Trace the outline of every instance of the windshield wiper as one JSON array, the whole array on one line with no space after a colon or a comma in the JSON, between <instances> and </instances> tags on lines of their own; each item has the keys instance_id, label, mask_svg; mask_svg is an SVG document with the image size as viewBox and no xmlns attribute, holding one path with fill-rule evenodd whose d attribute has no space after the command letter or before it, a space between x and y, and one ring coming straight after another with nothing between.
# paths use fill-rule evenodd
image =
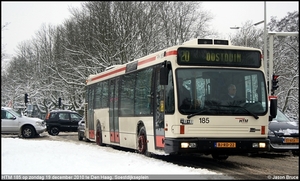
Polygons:
<instances>
[{"instance_id":1,"label":"windshield wiper","mask_svg":"<svg viewBox=\"0 0 300 181\"><path fill-rule=\"evenodd\" d=\"M196 115L198 115L204 112L207 112L211 110L215 110L219 111L221 109L219 108L220 106L225 107L230 107L232 106L221 105L217 104L219 105L214 105L206 106L206 108L204 110L191 114L187 116L188 119Z\"/></svg>"},{"instance_id":2,"label":"windshield wiper","mask_svg":"<svg viewBox=\"0 0 300 181\"><path fill-rule=\"evenodd\" d=\"M245 108L240 106L231 106L233 107L240 108L244 110L251 115L256 119L257 119L260 117L258 116L252 112Z\"/></svg>"},{"instance_id":3,"label":"windshield wiper","mask_svg":"<svg viewBox=\"0 0 300 181\"><path fill-rule=\"evenodd\" d=\"M212 109L210 108L205 108L204 110L191 114L186 117L189 119L194 116L202 113L208 111Z\"/></svg>"},{"instance_id":4,"label":"windshield wiper","mask_svg":"<svg viewBox=\"0 0 300 181\"><path fill-rule=\"evenodd\" d=\"M218 105L214 107L235 107L240 109L240 108L244 110L251 115L256 119L260 118L257 116L257 115L245 108L240 106L232 106L222 105ZM189 115L186 117L189 119L194 116L197 115L202 114L200 113L206 112L211 110L215 110L217 109L207 108L203 110Z\"/></svg>"}]
</instances>

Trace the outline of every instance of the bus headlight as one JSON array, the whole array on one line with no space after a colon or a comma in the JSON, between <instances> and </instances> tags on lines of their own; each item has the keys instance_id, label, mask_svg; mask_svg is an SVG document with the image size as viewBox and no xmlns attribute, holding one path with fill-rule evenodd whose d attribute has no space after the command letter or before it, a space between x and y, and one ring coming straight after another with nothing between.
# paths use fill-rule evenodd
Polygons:
<instances>
[{"instance_id":1,"label":"bus headlight","mask_svg":"<svg viewBox=\"0 0 300 181\"><path fill-rule=\"evenodd\" d=\"M253 143L252 146L254 148L266 148L266 143L262 142L260 143Z\"/></svg>"},{"instance_id":2,"label":"bus headlight","mask_svg":"<svg viewBox=\"0 0 300 181\"><path fill-rule=\"evenodd\" d=\"M182 142L181 144L181 148L196 148L197 146L197 144L195 143Z\"/></svg>"},{"instance_id":3,"label":"bus headlight","mask_svg":"<svg viewBox=\"0 0 300 181\"><path fill-rule=\"evenodd\" d=\"M259 148L266 148L266 143L259 143Z\"/></svg>"}]
</instances>

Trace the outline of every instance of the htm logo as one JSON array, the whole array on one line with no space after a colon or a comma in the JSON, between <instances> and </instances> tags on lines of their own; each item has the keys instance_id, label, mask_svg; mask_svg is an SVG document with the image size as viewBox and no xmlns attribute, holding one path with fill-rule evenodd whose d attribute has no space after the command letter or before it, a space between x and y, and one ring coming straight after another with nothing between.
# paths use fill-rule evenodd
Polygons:
<instances>
[{"instance_id":1,"label":"htm logo","mask_svg":"<svg viewBox=\"0 0 300 181\"><path fill-rule=\"evenodd\" d=\"M242 118L236 118L234 119L238 119L239 123L248 123L248 119Z\"/></svg>"}]
</instances>

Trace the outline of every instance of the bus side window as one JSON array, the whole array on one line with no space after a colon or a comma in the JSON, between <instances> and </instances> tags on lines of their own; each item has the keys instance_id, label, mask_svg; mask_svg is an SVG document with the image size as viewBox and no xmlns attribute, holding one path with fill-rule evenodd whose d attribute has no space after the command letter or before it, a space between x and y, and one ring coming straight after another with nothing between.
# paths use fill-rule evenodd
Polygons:
<instances>
[{"instance_id":1,"label":"bus side window","mask_svg":"<svg viewBox=\"0 0 300 181\"><path fill-rule=\"evenodd\" d=\"M146 115L150 114L150 106L151 97L149 97L151 90L151 80L152 76L153 68L148 68L137 72L137 80L135 90L135 107L134 112L135 110L135 115Z\"/></svg>"}]
</instances>

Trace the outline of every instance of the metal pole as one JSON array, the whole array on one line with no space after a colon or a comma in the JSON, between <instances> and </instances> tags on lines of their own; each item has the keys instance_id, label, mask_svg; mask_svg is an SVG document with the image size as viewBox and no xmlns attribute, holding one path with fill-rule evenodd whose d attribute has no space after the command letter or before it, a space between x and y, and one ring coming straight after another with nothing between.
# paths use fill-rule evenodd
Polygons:
<instances>
[{"instance_id":1,"label":"metal pole","mask_svg":"<svg viewBox=\"0 0 300 181\"><path fill-rule=\"evenodd\" d=\"M266 13L266 1L264 1L264 53L263 57L264 65L264 69L266 74L265 75L267 80L268 80L267 78L269 77L267 71L268 71L267 64L267 56L268 58L267 53L267 28Z\"/></svg>"},{"instance_id":2,"label":"metal pole","mask_svg":"<svg viewBox=\"0 0 300 181\"><path fill-rule=\"evenodd\" d=\"M270 59L269 64L269 77L268 75L269 81L269 95L271 95L272 78L273 70L273 41L274 35L270 35L269 38L269 61Z\"/></svg>"}]
</instances>

